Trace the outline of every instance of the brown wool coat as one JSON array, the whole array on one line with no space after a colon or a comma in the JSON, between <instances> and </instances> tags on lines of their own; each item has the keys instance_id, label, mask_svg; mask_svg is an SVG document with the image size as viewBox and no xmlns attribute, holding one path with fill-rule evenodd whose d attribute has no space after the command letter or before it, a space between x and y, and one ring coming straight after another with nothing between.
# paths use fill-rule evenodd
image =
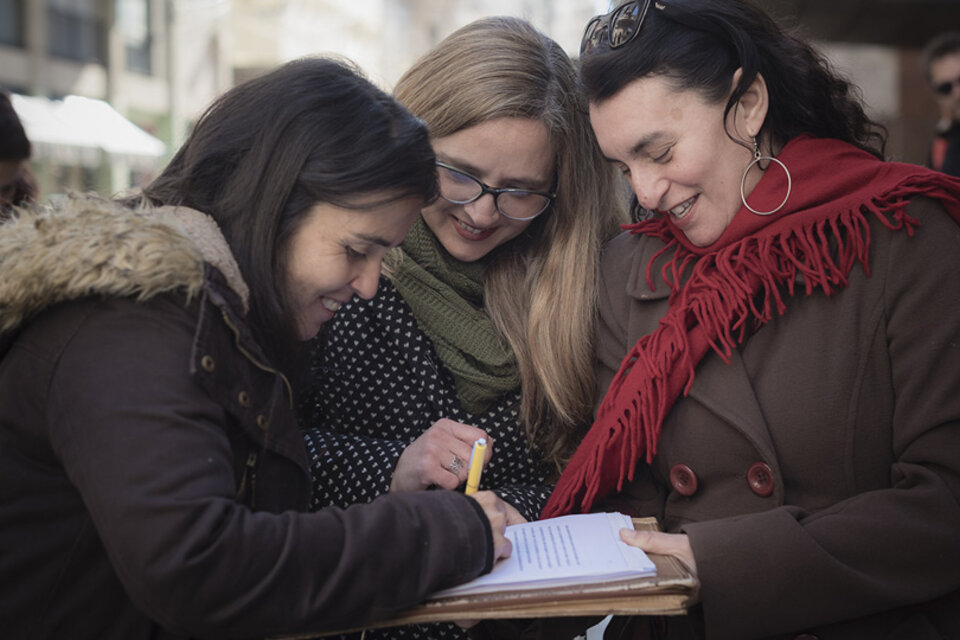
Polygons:
<instances>
[{"instance_id":1,"label":"brown wool coat","mask_svg":"<svg viewBox=\"0 0 960 640\"><path fill-rule=\"evenodd\" d=\"M679 399L665 421L658 453L651 466L638 465L635 480L603 507L659 517L666 531L688 533L702 584L702 605L685 618L631 621L634 637L649 637L652 628L672 640L704 636L709 639L794 638L805 632L821 639L960 638L960 227L935 202L917 199L907 210L922 223L914 238L871 222L870 277L858 264L851 273L849 286L829 297L820 292L791 298L786 313L753 333L727 363L711 351L699 365L689 397ZM642 336L655 330L667 307L668 288L660 281L654 292L646 285L645 266L661 245L654 239L623 234L610 243L603 259L599 348L600 386L605 390L628 349Z\"/></svg>"}]
</instances>

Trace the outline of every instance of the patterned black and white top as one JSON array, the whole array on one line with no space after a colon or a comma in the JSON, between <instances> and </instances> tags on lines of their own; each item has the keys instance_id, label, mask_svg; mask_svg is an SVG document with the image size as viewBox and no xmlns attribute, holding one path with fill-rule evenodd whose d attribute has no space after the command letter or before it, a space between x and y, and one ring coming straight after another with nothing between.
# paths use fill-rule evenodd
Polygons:
<instances>
[{"instance_id":1,"label":"patterned black and white top","mask_svg":"<svg viewBox=\"0 0 960 640\"><path fill-rule=\"evenodd\" d=\"M547 469L540 458L528 448L522 428L517 424L519 391L504 395L484 413L473 415L460 408L452 376L439 359L429 338L420 330L407 304L389 281L382 277L377 294L372 300L352 299L325 325L313 357L312 378L317 385L301 408L306 442L313 470L313 509L369 502L388 491L394 469L403 449L437 420L445 417L484 429L495 442L494 456L483 472L480 489L493 490L529 520L537 519L552 487L546 484ZM454 625L423 625L366 632L365 638L466 638L466 633Z\"/></svg>"}]
</instances>

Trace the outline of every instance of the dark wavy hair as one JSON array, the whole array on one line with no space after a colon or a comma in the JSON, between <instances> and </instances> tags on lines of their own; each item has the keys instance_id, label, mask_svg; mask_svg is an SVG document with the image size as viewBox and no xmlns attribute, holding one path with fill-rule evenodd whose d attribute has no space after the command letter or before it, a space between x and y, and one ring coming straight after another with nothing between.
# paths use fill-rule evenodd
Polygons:
<instances>
[{"instance_id":1,"label":"dark wavy hair","mask_svg":"<svg viewBox=\"0 0 960 640\"><path fill-rule=\"evenodd\" d=\"M678 90L696 89L711 103L726 101L726 116L760 73L765 80L769 96L769 108L761 133L779 145L802 133L846 141L882 159L886 140L886 129L866 115L858 88L831 69L826 59L801 39L786 33L771 17L745 0L658 0L652 3L638 34L631 42L616 50L603 46L585 55L581 62L581 73L590 102L600 102L614 95L633 80L652 75L664 76ZM737 68L742 68L742 76L731 94L729 85Z\"/></svg>"},{"instance_id":2,"label":"dark wavy hair","mask_svg":"<svg viewBox=\"0 0 960 640\"><path fill-rule=\"evenodd\" d=\"M232 250L251 292L250 325L260 344L279 365L288 367L298 360L295 322L284 293L286 259L289 240L314 204L325 203L348 209L361 209L357 200L366 197L366 208L413 196L432 203L437 193L435 159L425 124L362 76L358 70L347 62L322 58L308 58L291 62L229 90L210 106L164 171L142 193L152 204L189 206L215 218ZM383 196L371 205L368 197Z\"/></svg>"}]
</instances>

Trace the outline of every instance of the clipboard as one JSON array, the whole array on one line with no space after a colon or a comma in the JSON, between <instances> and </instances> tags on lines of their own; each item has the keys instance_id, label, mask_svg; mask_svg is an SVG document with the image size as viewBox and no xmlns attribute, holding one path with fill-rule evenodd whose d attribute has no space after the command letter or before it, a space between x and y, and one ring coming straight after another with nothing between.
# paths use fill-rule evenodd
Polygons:
<instances>
[{"instance_id":1,"label":"clipboard","mask_svg":"<svg viewBox=\"0 0 960 640\"><path fill-rule=\"evenodd\" d=\"M359 627L319 633L281 636L282 640L305 640L375 628L424 623L495 619L538 618L620 615L685 615L688 609L699 602L699 581L676 557L648 554L658 569L656 575L596 582L574 586L546 587L534 590L512 591L506 590L489 593L428 599L389 618L371 622ZM632 518L636 530L660 530L655 518Z\"/></svg>"}]
</instances>

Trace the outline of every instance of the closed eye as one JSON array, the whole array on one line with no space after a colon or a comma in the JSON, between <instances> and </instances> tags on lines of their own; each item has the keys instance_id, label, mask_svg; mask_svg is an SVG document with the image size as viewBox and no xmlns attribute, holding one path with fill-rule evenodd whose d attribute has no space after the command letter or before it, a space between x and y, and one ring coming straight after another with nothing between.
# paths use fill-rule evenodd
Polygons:
<instances>
[{"instance_id":1,"label":"closed eye","mask_svg":"<svg viewBox=\"0 0 960 640\"><path fill-rule=\"evenodd\" d=\"M345 247L348 259L355 260L362 260L366 258L366 254L355 249L350 246Z\"/></svg>"},{"instance_id":2,"label":"closed eye","mask_svg":"<svg viewBox=\"0 0 960 640\"><path fill-rule=\"evenodd\" d=\"M671 154L672 150L672 146L666 149L661 155L652 158L655 163L662 164L669 161Z\"/></svg>"}]
</instances>

